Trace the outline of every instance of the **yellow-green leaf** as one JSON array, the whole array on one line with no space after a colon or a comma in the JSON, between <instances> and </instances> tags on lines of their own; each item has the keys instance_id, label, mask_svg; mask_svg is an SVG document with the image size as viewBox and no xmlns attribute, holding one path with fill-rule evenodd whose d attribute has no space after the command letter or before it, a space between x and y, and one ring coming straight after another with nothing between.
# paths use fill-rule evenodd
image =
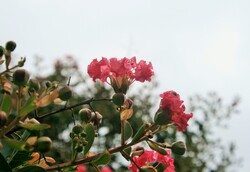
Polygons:
<instances>
[{"instance_id":1,"label":"yellow-green leaf","mask_svg":"<svg viewBox=\"0 0 250 172\"><path fill-rule=\"evenodd\" d=\"M129 122L128 121L124 121L124 126L125 134L124 132L125 136L124 138L125 140L124 141L128 140L133 134L133 130Z\"/></svg>"},{"instance_id":2,"label":"yellow-green leaf","mask_svg":"<svg viewBox=\"0 0 250 172\"><path fill-rule=\"evenodd\" d=\"M95 131L93 125L89 124L87 124L84 129L84 130L86 134L86 138L85 138L88 143L87 144L84 148L84 155L87 154L87 153L90 149L94 141L95 133Z\"/></svg>"},{"instance_id":3,"label":"yellow-green leaf","mask_svg":"<svg viewBox=\"0 0 250 172\"><path fill-rule=\"evenodd\" d=\"M36 105L35 100L36 102L36 98L35 96L31 96L27 101L24 106L20 109L20 113L19 116L23 116L26 115L36 109Z\"/></svg>"},{"instance_id":4,"label":"yellow-green leaf","mask_svg":"<svg viewBox=\"0 0 250 172\"><path fill-rule=\"evenodd\" d=\"M11 100L10 95L5 94L4 93L2 102L1 106L1 110L5 112L7 114L9 114L11 110L12 106L12 104Z\"/></svg>"},{"instance_id":5,"label":"yellow-green leaf","mask_svg":"<svg viewBox=\"0 0 250 172\"><path fill-rule=\"evenodd\" d=\"M3 141L2 142L12 148L16 150L22 151L20 150L25 150L25 143L23 142L18 141L14 139L6 138L1 140Z\"/></svg>"},{"instance_id":6,"label":"yellow-green leaf","mask_svg":"<svg viewBox=\"0 0 250 172\"><path fill-rule=\"evenodd\" d=\"M19 126L26 129L31 130L42 130L47 129L51 127L49 124L39 124L25 123L21 123L17 125Z\"/></svg>"},{"instance_id":7,"label":"yellow-green leaf","mask_svg":"<svg viewBox=\"0 0 250 172\"><path fill-rule=\"evenodd\" d=\"M145 132L145 124L143 124L139 129L133 138L131 142L132 143L136 143L138 141L144 136Z\"/></svg>"},{"instance_id":8,"label":"yellow-green leaf","mask_svg":"<svg viewBox=\"0 0 250 172\"><path fill-rule=\"evenodd\" d=\"M167 155L167 152L163 149L161 148L157 145L152 142L148 141L147 142L148 144L151 149L154 150L163 155Z\"/></svg>"},{"instance_id":9,"label":"yellow-green leaf","mask_svg":"<svg viewBox=\"0 0 250 172\"><path fill-rule=\"evenodd\" d=\"M104 152L104 153L100 155L95 159L93 161L94 164L99 165L105 165L109 163L111 158L111 156L109 152L107 151Z\"/></svg>"}]
</instances>

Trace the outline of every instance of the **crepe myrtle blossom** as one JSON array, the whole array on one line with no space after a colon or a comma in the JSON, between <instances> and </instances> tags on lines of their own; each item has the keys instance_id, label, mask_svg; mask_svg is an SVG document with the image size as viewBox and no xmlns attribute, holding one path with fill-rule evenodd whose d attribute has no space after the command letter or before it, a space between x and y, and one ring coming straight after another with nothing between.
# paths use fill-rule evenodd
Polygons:
<instances>
[{"instance_id":1,"label":"crepe myrtle blossom","mask_svg":"<svg viewBox=\"0 0 250 172\"><path fill-rule=\"evenodd\" d=\"M171 122L175 123L178 127L177 129L180 131L185 131L188 125L188 122L191 117L192 119L193 114L192 113L188 114L184 113L185 109L185 105L182 103L185 102L180 99L180 95L178 94L174 91L167 91L161 94L160 93L161 100L159 109L156 114L155 118L155 122L162 125L167 124Z\"/></svg>"},{"instance_id":2,"label":"crepe myrtle blossom","mask_svg":"<svg viewBox=\"0 0 250 172\"><path fill-rule=\"evenodd\" d=\"M155 151L151 150L145 150L144 153L139 156L134 156L133 159L134 163L131 163L127 168L133 172L137 172L139 171L137 167L144 167L151 166L155 163L157 163L162 165L167 168L165 168L164 172L175 172L174 165L174 160L171 158L170 153L171 153L169 149L166 150L167 154L168 155L163 155ZM135 162L137 165L137 166L134 164Z\"/></svg>"},{"instance_id":3,"label":"crepe myrtle blossom","mask_svg":"<svg viewBox=\"0 0 250 172\"><path fill-rule=\"evenodd\" d=\"M126 92L131 84L135 81L145 82L146 81L151 81L151 77L154 75L153 68L151 62L147 63L146 61L142 60L138 61L137 63L136 57L128 58L125 57L121 59L113 58L108 59L104 57L102 57L102 59L98 61L97 59L94 59L88 66L87 70L90 77L95 81L98 79L111 85L116 93L120 92L126 94Z\"/></svg>"}]
</instances>

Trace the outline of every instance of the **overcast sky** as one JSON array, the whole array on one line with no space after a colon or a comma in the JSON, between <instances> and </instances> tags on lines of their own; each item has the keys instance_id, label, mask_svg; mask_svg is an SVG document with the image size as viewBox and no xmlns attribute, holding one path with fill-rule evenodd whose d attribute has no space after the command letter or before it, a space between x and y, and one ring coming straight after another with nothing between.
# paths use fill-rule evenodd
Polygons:
<instances>
[{"instance_id":1,"label":"overcast sky","mask_svg":"<svg viewBox=\"0 0 250 172\"><path fill-rule=\"evenodd\" d=\"M247 172L250 168L250 140L249 131L250 111L249 107L250 85L250 72L249 68L250 62L250 9L250 1L244 0L233 1L229 0L211 0L207 1L195 0L172 1L164 0L153 1L145 0L128 0L124 1L114 0L96 1L74 0L69 1L59 0L30 0L16 1L12 0L6 1L0 0L1 4L0 17L0 44L4 45L7 40L15 40L17 44L16 55L27 57L27 67L33 64L35 54L44 57L48 63L52 63L54 59L69 54L74 56L78 59L83 71L86 72L86 67L92 58L111 57L128 57L135 56L139 59L145 59L152 62L157 77L160 83L159 93L168 90L175 90L180 93L184 100L189 96L195 93L205 94L210 91L217 91L227 103L236 95L241 96L240 115L234 117L230 122L230 128L223 135L223 139L237 142L237 154L244 158L243 166L240 171Z\"/></svg>"}]
</instances>

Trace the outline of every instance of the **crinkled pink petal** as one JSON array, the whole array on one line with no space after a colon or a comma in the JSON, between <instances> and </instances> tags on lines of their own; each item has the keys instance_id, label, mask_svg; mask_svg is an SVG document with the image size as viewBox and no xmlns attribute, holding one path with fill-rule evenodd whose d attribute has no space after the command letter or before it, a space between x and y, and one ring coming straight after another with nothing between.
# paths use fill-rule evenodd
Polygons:
<instances>
[{"instance_id":1,"label":"crinkled pink petal","mask_svg":"<svg viewBox=\"0 0 250 172\"><path fill-rule=\"evenodd\" d=\"M135 80L142 82L147 81L145 80L150 81L151 81L151 77L154 75L153 68L151 63L150 61L147 65L146 61L142 60L136 65L135 74Z\"/></svg>"}]
</instances>

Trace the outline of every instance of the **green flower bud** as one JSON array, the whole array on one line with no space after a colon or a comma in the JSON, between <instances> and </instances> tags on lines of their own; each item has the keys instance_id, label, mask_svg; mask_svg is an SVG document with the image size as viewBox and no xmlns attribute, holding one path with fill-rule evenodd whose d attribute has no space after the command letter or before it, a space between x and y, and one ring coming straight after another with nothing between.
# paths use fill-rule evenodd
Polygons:
<instances>
[{"instance_id":1,"label":"green flower bud","mask_svg":"<svg viewBox=\"0 0 250 172\"><path fill-rule=\"evenodd\" d=\"M82 145L85 146L89 143L84 139L82 141Z\"/></svg>"},{"instance_id":2,"label":"green flower bud","mask_svg":"<svg viewBox=\"0 0 250 172\"><path fill-rule=\"evenodd\" d=\"M90 109L86 108L82 108L79 112L79 115L82 121L87 123L91 120L92 116L92 111Z\"/></svg>"},{"instance_id":3,"label":"green flower bud","mask_svg":"<svg viewBox=\"0 0 250 172\"><path fill-rule=\"evenodd\" d=\"M71 98L73 93L72 94L72 89L68 86L66 86L64 87L59 90L59 98L64 101L69 100Z\"/></svg>"},{"instance_id":4,"label":"green flower bud","mask_svg":"<svg viewBox=\"0 0 250 172\"><path fill-rule=\"evenodd\" d=\"M8 117L4 111L0 111L0 128L6 125L7 121L8 121Z\"/></svg>"},{"instance_id":5,"label":"green flower bud","mask_svg":"<svg viewBox=\"0 0 250 172\"><path fill-rule=\"evenodd\" d=\"M86 137L86 133L84 131L81 133L80 134L81 137Z\"/></svg>"},{"instance_id":6,"label":"green flower bud","mask_svg":"<svg viewBox=\"0 0 250 172\"><path fill-rule=\"evenodd\" d=\"M37 143L37 150L42 153L48 152L51 148L52 146L52 142L50 138L45 136L43 137L38 138Z\"/></svg>"},{"instance_id":7,"label":"green flower bud","mask_svg":"<svg viewBox=\"0 0 250 172\"><path fill-rule=\"evenodd\" d=\"M71 139L75 138L76 134L75 134L72 132L71 131L69 135Z\"/></svg>"},{"instance_id":8,"label":"green flower bud","mask_svg":"<svg viewBox=\"0 0 250 172\"><path fill-rule=\"evenodd\" d=\"M78 134L82 133L83 129L84 128L80 125L75 125L77 126L74 126L72 130L74 132L72 133Z\"/></svg>"},{"instance_id":9,"label":"green flower bud","mask_svg":"<svg viewBox=\"0 0 250 172\"><path fill-rule=\"evenodd\" d=\"M124 104L125 98L124 94L122 93L115 93L112 98L113 103L117 105L118 106L122 106Z\"/></svg>"},{"instance_id":10,"label":"green flower bud","mask_svg":"<svg viewBox=\"0 0 250 172\"><path fill-rule=\"evenodd\" d=\"M13 74L13 83L18 86L25 86L28 81L30 76L28 72L24 69L20 69L16 70Z\"/></svg>"},{"instance_id":11,"label":"green flower bud","mask_svg":"<svg viewBox=\"0 0 250 172\"><path fill-rule=\"evenodd\" d=\"M78 152L82 152L83 148L83 145L79 145L77 146L76 147L76 151Z\"/></svg>"},{"instance_id":12,"label":"green flower bud","mask_svg":"<svg viewBox=\"0 0 250 172\"><path fill-rule=\"evenodd\" d=\"M5 45L6 50L10 51L10 52L14 51L16 47L16 43L13 41L9 41L6 43L6 47Z\"/></svg>"},{"instance_id":13,"label":"green flower bud","mask_svg":"<svg viewBox=\"0 0 250 172\"><path fill-rule=\"evenodd\" d=\"M45 84L46 88L50 88L52 85L53 84L49 81L45 81Z\"/></svg>"},{"instance_id":14,"label":"green flower bud","mask_svg":"<svg viewBox=\"0 0 250 172\"><path fill-rule=\"evenodd\" d=\"M183 155L184 154L186 150L186 146L184 142L180 141L176 141L178 142L174 142L171 146L171 149L173 153L180 155Z\"/></svg>"},{"instance_id":15,"label":"green flower bud","mask_svg":"<svg viewBox=\"0 0 250 172\"><path fill-rule=\"evenodd\" d=\"M29 82L29 91L31 91L35 90L37 93L40 89L40 84L38 80L34 79L30 79Z\"/></svg>"},{"instance_id":16,"label":"green flower bud","mask_svg":"<svg viewBox=\"0 0 250 172\"><path fill-rule=\"evenodd\" d=\"M1 45L0 47L0 56L1 58L4 54L5 50Z\"/></svg>"},{"instance_id":17,"label":"green flower bud","mask_svg":"<svg viewBox=\"0 0 250 172\"><path fill-rule=\"evenodd\" d=\"M154 120L156 124L161 125L165 125L171 123L171 119L169 113L170 112L166 109L159 108L155 115Z\"/></svg>"}]
</instances>

